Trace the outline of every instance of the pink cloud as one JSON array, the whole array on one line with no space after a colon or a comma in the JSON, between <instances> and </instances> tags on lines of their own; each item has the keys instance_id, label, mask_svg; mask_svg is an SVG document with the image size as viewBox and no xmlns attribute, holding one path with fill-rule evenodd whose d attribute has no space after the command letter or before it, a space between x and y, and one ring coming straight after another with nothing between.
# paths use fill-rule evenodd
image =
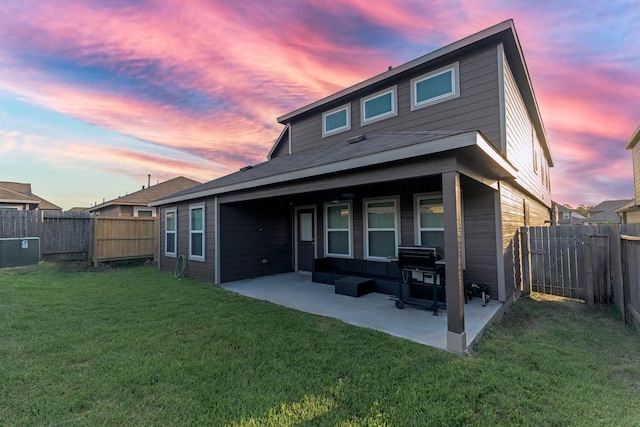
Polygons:
<instances>
[{"instance_id":1,"label":"pink cloud","mask_svg":"<svg viewBox=\"0 0 640 427\"><path fill-rule=\"evenodd\" d=\"M299 2L235 2L198 0L123 7L62 0L54 3L9 2L0 20L0 88L35 103L95 125L148 142L160 149L172 149L191 160L173 162L158 154L144 155L135 151L99 148L100 154L116 163L124 158L126 165L150 167L156 162L171 171L185 167L196 156L205 156L203 165L196 165L193 172L200 179L212 179L250 163L262 161L281 129L275 118L385 70L387 66L411 60L388 46L366 42L366 34L352 34L349 29L333 27L333 22L317 22L311 11L321 11L328 17L354 16L352 20L341 21L357 28L385 30L396 45L407 45L422 54L510 18L515 20L557 166L553 193L570 196L569 185L579 185L573 162L621 181L631 173L617 157L603 166L600 161L603 150L622 149L640 119L640 108L634 98L640 83L634 69L625 69L623 61L608 51L588 52L575 34L587 34L607 23L567 18L570 11L550 5L456 0L379 2L374 5L368 0L307 0ZM86 83L64 75L64 65L54 70L20 56L53 58L104 72L104 79ZM196 93L212 105L198 110L174 100L186 94ZM154 88L166 89L154 98ZM79 155L91 155L75 146ZM133 79L138 85L126 86Z\"/></svg>"},{"instance_id":2,"label":"pink cloud","mask_svg":"<svg viewBox=\"0 0 640 427\"><path fill-rule=\"evenodd\" d=\"M75 141L52 139L43 135L0 131L0 141L2 145L13 145L13 154L22 153L33 161L50 166L53 170L68 169L91 171L97 169L102 171L106 170L125 175L139 174L138 171L147 171L162 180L181 175L192 177L199 180L209 180L213 164L208 161L191 157L178 155L171 157L164 155L150 154L149 150L142 151L131 149L108 146L92 141Z\"/></svg>"}]
</instances>

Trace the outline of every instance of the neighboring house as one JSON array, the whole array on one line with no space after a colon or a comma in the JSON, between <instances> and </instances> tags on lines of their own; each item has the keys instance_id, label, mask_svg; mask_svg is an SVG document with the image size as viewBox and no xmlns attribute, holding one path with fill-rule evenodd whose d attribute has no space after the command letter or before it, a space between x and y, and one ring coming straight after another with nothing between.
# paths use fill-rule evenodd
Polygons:
<instances>
[{"instance_id":1,"label":"neighboring house","mask_svg":"<svg viewBox=\"0 0 640 427\"><path fill-rule=\"evenodd\" d=\"M312 271L315 260L326 257L343 261L367 275L391 274L398 245L436 245L444 247L449 348L458 351L465 348L463 284L470 281L487 284L492 298L510 302L520 290L519 268L514 265L514 239L522 226L543 225L551 219L549 167L553 165L550 150L529 75L513 22L508 20L278 118L284 128L269 153L267 161L149 204L161 210L159 268L172 273L181 254L188 258L184 274L209 282L219 283L295 270ZM375 282L375 291L394 294L398 286Z\"/></svg>"},{"instance_id":2,"label":"neighboring house","mask_svg":"<svg viewBox=\"0 0 640 427\"><path fill-rule=\"evenodd\" d=\"M48 210L61 211L62 208L31 192L31 183L0 182L0 209L8 210Z\"/></svg>"},{"instance_id":3,"label":"neighboring house","mask_svg":"<svg viewBox=\"0 0 640 427\"><path fill-rule=\"evenodd\" d=\"M617 211L629 204L632 200L627 199L625 200L610 200L604 201L590 209L588 217L583 220L582 225L610 224L621 224L621 218Z\"/></svg>"},{"instance_id":4,"label":"neighboring house","mask_svg":"<svg viewBox=\"0 0 640 427\"><path fill-rule=\"evenodd\" d=\"M631 139L626 149L632 150L633 171L634 177L634 193L635 199L630 202L618 211L622 220L622 223L640 223L640 142L640 126L638 126L631 138Z\"/></svg>"},{"instance_id":5,"label":"neighboring house","mask_svg":"<svg viewBox=\"0 0 640 427\"><path fill-rule=\"evenodd\" d=\"M92 215L108 216L115 217L146 217L156 216L156 208L147 206L150 201L169 196L173 194L194 187L202 183L181 176L157 184L146 188L143 186L141 190L135 192L94 206L87 209Z\"/></svg>"},{"instance_id":6,"label":"neighboring house","mask_svg":"<svg viewBox=\"0 0 640 427\"><path fill-rule=\"evenodd\" d=\"M557 216L556 221L556 225L581 225L583 220L586 218L583 215L579 214L572 209L561 205L554 202L555 210Z\"/></svg>"}]
</instances>

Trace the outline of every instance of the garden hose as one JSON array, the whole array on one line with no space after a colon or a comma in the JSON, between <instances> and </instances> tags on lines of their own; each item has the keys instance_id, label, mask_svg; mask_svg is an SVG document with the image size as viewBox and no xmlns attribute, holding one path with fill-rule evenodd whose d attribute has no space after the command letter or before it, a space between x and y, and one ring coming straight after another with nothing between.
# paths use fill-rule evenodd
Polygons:
<instances>
[{"instance_id":1,"label":"garden hose","mask_svg":"<svg viewBox=\"0 0 640 427\"><path fill-rule=\"evenodd\" d=\"M186 267L186 260L187 262L185 255L179 255L177 260L176 263L174 275L174 278L179 278L183 273Z\"/></svg>"}]
</instances>

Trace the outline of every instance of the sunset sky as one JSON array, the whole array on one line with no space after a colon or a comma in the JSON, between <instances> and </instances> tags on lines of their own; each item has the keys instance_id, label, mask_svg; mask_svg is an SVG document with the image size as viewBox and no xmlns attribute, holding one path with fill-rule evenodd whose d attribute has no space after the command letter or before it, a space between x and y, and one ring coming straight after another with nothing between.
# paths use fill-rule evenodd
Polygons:
<instances>
[{"instance_id":1,"label":"sunset sky","mask_svg":"<svg viewBox=\"0 0 640 427\"><path fill-rule=\"evenodd\" d=\"M30 182L34 193L66 209L76 206L88 206L139 190L150 173L152 184L181 175L205 182L264 160L282 129L276 118L321 98L510 18L514 19L550 143L555 166L551 171L553 200L563 204L595 204L605 199L633 198L631 153L625 148L640 121L640 0L579 1L377 0L169 0L146 1L102 0L0 0L0 181Z\"/></svg>"}]
</instances>

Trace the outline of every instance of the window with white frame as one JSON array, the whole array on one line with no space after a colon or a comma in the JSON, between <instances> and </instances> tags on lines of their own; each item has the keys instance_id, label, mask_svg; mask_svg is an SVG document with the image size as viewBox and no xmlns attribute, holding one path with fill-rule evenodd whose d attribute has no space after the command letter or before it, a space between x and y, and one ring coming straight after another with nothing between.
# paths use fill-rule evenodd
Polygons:
<instances>
[{"instance_id":1,"label":"window with white frame","mask_svg":"<svg viewBox=\"0 0 640 427\"><path fill-rule=\"evenodd\" d=\"M393 85L393 87L376 93L361 99L361 117L362 125L375 122L390 117L397 115L397 87Z\"/></svg>"},{"instance_id":2,"label":"window with white frame","mask_svg":"<svg viewBox=\"0 0 640 427\"><path fill-rule=\"evenodd\" d=\"M322 133L323 137L351 129L350 116L350 103L345 105L324 113L322 117L323 123L323 128Z\"/></svg>"},{"instance_id":3,"label":"window with white frame","mask_svg":"<svg viewBox=\"0 0 640 427\"><path fill-rule=\"evenodd\" d=\"M189 228L190 232L189 239L189 259L204 261L205 239L204 224L205 226L205 209L203 205L190 206L190 219Z\"/></svg>"},{"instance_id":4,"label":"window with white frame","mask_svg":"<svg viewBox=\"0 0 640 427\"><path fill-rule=\"evenodd\" d=\"M411 79L411 109L414 110L448 100L454 98L459 97L460 93L459 76L459 65L457 62L451 65Z\"/></svg>"},{"instance_id":5,"label":"window with white frame","mask_svg":"<svg viewBox=\"0 0 640 427\"><path fill-rule=\"evenodd\" d=\"M325 205L325 254L328 256L347 257L351 257L352 253L351 234L351 203L333 203Z\"/></svg>"},{"instance_id":6,"label":"window with white frame","mask_svg":"<svg viewBox=\"0 0 640 427\"><path fill-rule=\"evenodd\" d=\"M397 203L396 199L385 199L383 200L369 200L365 201L365 219L366 233L365 238L366 256L369 258L382 258L386 259L397 255L398 238L397 207Z\"/></svg>"},{"instance_id":7,"label":"window with white frame","mask_svg":"<svg viewBox=\"0 0 640 427\"><path fill-rule=\"evenodd\" d=\"M173 209L167 209L165 212L165 255L175 257L177 254L177 212L175 208Z\"/></svg>"},{"instance_id":8,"label":"window with white frame","mask_svg":"<svg viewBox=\"0 0 640 427\"><path fill-rule=\"evenodd\" d=\"M445 249L444 238L444 211L443 198L442 194L433 194L429 195L424 195L416 197L417 225L418 234L417 239L419 245L430 246L439 246Z\"/></svg>"}]
</instances>

